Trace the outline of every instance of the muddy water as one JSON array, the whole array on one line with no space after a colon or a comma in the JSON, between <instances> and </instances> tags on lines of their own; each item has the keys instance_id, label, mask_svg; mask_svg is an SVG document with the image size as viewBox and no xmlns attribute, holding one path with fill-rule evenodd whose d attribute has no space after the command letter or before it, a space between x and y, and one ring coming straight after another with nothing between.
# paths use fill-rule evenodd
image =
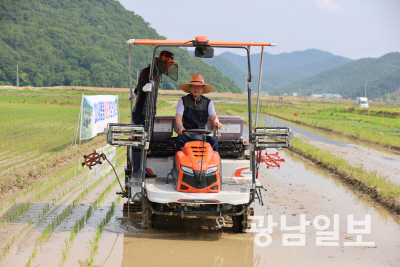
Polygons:
<instances>
[{"instance_id":1,"label":"muddy water","mask_svg":"<svg viewBox=\"0 0 400 267\"><path fill-rule=\"evenodd\" d=\"M105 229L99 247L99 251L95 261L95 266L264 266L400 266L400 219L362 195L356 192L350 187L322 169L306 164L291 154L279 153L286 160L281 169L264 169L259 179L269 190L263 195L268 205L262 206L255 204L255 214L266 219L272 216L277 225L273 230L271 244L264 247L255 242L256 234L233 234L229 228L215 229L215 221L207 218L192 218L164 217L159 230L143 230L140 221L140 214L123 214L120 208ZM313 220L319 215L326 215L332 224L326 231L333 231L334 214L339 215L336 246L316 246L316 230ZM312 224L305 227L305 246L284 246L282 241L287 240L286 233L299 233L299 231L282 231L282 216L286 217L288 226L297 226L303 213ZM360 247L352 246L344 246L345 242L355 242L358 235L348 231L349 215L354 215L355 220L364 220L366 214L371 216L371 234L362 234L362 241L375 243ZM83 260L74 263L85 265ZM267 240L260 238L261 244ZM266 222L263 227L267 227Z\"/></svg>"},{"instance_id":2,"label":"muddy water","mask_svg":"<svg viewBox=\"0 0 400 267\"><path fill-rule=\"evenodd\" d=\"M143 230L141 223L140 214L130 213L131 214L123 213L120 208L115 216L105 229L104 235L99 245L99 254L96 258L95 265L102 266L130 266L134 265L141 266L253 266L253 236L246 234L234 235L229 228L215 229L216 224L214 219L206 218L194 218L166 217L160 218L160 225L158 230Z\"/></svg>"},{"instance_id":3,"label":"muddy water","mask_svg":"<svg viewBox=\"0 0 400 267\"><path fill-rule=\"evenodd\" d=\"M268 206L264 207L256 206L256 214L272 215L277 224L272 235L272 242L269 246L264 248L255 245L254 254L260 257L261 266L271 265L292 266L400 266L400 219L366 197L356 192L346 184L321 169L305 164L290 154L280 152L280 155L286 159L281 169L271 169L260 176L260 180L268 187ZM326 215L332 224L326 231L333 231L334 213L339 217L338 223L339 227L337 245L326 247L316 246L316 231L314 220L318 215ZM282 224L281 216L286 217L288 226L299 225L301 214L311 221L311 226L306 226L305 235L305 246L283 246L283 241L287 239L286 233L300 233L300 231L281 231ZM362 234L362 241L375 243L374 245L360 246L345 246L345 242L353 242L357 240L357 235L348 230L349 220L348 215L354 215L354 219L360 221L365 219L365 215L371 215L371 227L370 234ZM357 229L364 228L357 225ZM323 220L319 223L323 226Z\"/></svg>"},{"instance_id":4,"label":"muddy water","mask_svg":"<svg viewBox=\"0 0 400 267\"><path fill-rule=\"evenodd\" d=\"M299 137L322 149L327 150L335 155L342 157L354 166L362 166L369 171L375 171L381 175L386 176L391 181L400 185L400 154L381 149L375 146L369 145L364 142L358 142L355 140L336 135L330 134L310 128L300 127L291 123L268 116L264 116L262 121L270 126L286 126L291 127L297 137Z\"/></svg>"},{"instance_id":5,"label":"muddy water","mask_svg":"<svg viewBox=\"0 0 400 267\"><path fill-rule=\"evenodd\" d=\"M215 219L199 218L161 217L158 230L143 230L140 213L123 213L122 202L118 205L110 221L103 229L93 266L400 266L400 219L378 205L358 193L337 178L323 170L300 160L291 154L281 151L280 154L286 161L280 169L267 169L261 165L260 182L269 190L264 193L265 206L255 205L255 214L265 219L272 218L276 224L271 235L271 243L267 246L263 246L267 239L261 238L258 243L256 234L233 234L228 226L217 230ZM31 266L57 266L62 258L62 250L65 246L64 241L76 220L86 213L87 206L92 204L107 183L101 184L99 188L92 191L42 245ZM70 249L64 266L87 266L90 256L91 242L99 224L106 214L110 203L116 199L117 185L107 196L102 205L85 224L85 228L78 233ZM332 222L326 231L333 231L334 214L339 215L337 237L333 240L338 245L321 247L316 245L316 232L314 219L319 215L325 215ZM355 220L363 220L367 214L371 216L371 231L361 235L363 241L375 243L359 247L345 246L345 242L355 242L358 235L348 230L348 215L354 215ZM13 246L4 261L0 262L0 266L25 266L32 248ZM305 244L298 246L286 246L283 242L294 242L299 240L285 235L289 233L297 234L301 231L282 230L283 219L287 220L288 227L298 225L302 215L312 223L305 227L304 236ZM269 225L264 223L256 228L265 228ZM21 241L14 244L20 244L26 236L20 236Z\"/></svg>"}]
</instances>

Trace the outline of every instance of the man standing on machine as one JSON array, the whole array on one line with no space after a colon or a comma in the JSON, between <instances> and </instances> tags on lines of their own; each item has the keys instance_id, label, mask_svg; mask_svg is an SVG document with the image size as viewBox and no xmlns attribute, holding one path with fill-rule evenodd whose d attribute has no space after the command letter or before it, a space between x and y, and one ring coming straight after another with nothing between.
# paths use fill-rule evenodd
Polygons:
<instances>
[{"instance_id":1,"label":"man standing on machine","mask_svg":"<svg viewBox=\"0 0 400 267\"><path fill-rule=\"evenodd\" d=\"M152 85L149 80L154 80L154 116L156 113L156 108L159 86L162 74L163 74L176 81L178 78L178 65L174 61L174 53L165 50L160 52L159 57L156 57L153 72L152 79L150 76L150 65L142 70L139 77L138 84L134 92L134 96L136 93L136 101L132 111L132 117L134 125L145 125L146 107L146 97L147 93L152 91ZM141 150L137 148L132 148L133 175L136 179L139 177L141 154ZM145 177L148 178L154 178L158 176L148 173L146 168ZM129 93L129 100L131 100L131 96ZM154 127L151 124L151 129Z\"/></svg>"},{"instance_id":2,"label":"man standing on machine","mask_svg":"<svg viewBox=\"0 0 400 267\"><path fill-rule=\"evenodd\" d=\"M191 141L191 140L188 136L184 135L182 131L186 129L204 129L210 117L210 119L213 125L221 130L222 126L217 116L213 102L208 98L202 95L212 92L214 90L214 86L210 85L204 83L204 79L199 73L192 76L190 83L183 84L179 84L179 88L189 94L179 99L176 112L176 123L179 129L178 136L176 140L176 153L181 150L185 143ZM212 136L207 136L206 141L212 146L213 150L218 152L218 143L216 138Z\"/></svg>"}]
</instances>

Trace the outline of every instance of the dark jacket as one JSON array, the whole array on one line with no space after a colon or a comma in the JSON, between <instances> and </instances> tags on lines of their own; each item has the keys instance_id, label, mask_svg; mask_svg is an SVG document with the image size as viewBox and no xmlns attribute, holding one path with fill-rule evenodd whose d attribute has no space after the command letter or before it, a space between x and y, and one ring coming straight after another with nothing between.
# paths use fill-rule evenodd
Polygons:
<instances>
[{"instance_id":1,"label":"dark jacket","mask_svg":"<svg viewBox=\"0 0 400 267\"><path fill-rule=\"evenodd\" d=\"M186 129L204 129L207 123L209 118L208 107L211 100L206 97L202 95L198 101L196 101L192 94L188 94L182 98L184 109L182 120L183 126Z\"/></svg>"},{"instance_id":2,"label":"dark jacket","mask_svg":"<svg viewBox=\"0 0 400 267\"><path fill-rule=\"evenodd\" d=\"M150 66L148 66L141 71L139 78L138 84L135 90L136 96L137 94L135 105L133 109L133 112L145 115L146 113L146 98L147 92L143 92L143 87L151 80L149 79L150 73ZM154 74L153 72L154 87L153 89L155 94L154 97L154 113L156 110L156 106L157 100L160 81L161 75L156 69Z\"/></svg>"}]
</instances>

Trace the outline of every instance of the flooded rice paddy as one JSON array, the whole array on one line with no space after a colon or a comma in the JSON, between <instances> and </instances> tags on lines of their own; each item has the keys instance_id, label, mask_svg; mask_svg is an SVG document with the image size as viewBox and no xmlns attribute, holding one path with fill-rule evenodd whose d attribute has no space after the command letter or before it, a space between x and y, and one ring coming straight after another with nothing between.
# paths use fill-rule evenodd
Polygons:
<instances>
[{"instance_id":1,"label":"flooded rice paddy","mask_svg":"<svg viewBox=\"0 0 400 267\"><path fill-rule=\"evenodd\" d=\"M2 255L0 266L193 266L400 266L400 218L392 214L330 173L288 152L280 151L280 156L286 160L279 169L269 169L261 165L259 179L267 190L263 192L264 207L257 202L253 204L255 209L254 228L252 233L234 234L228 226L217 230L215 218L204 218L169 216L161 217L158 230L142 228L140 213L123 212L123 199L118 202L115 192L120 190L113 174L83 172L75 176L39 199L37 197L46 187L36 189L19 198L16 203L0 211L1 221L18 211L21 206L29 203L29 207L9 222L0 224L0 251ZM396 169L397 155L381 151L388 162ZM356 151L360 145L348 142L344 146L330 145ZM83 224L75 234L70 232L83 217ZM99 226L109 216L99 236ZM66 177L60 177L48 182L54 184ZM99 205L94 205L101 195L105 195ZM374 154L376 163L384 156ZM46 228L56 222L45 236ZM117 168L117 173L123 173L123 166ZM109 215L114 202L115 210ZM326 147L327 142L317 141ZM325 246L316 242L321 239ZM277 152L272 149L269 153Z\"/></svg>"}]
</instances>

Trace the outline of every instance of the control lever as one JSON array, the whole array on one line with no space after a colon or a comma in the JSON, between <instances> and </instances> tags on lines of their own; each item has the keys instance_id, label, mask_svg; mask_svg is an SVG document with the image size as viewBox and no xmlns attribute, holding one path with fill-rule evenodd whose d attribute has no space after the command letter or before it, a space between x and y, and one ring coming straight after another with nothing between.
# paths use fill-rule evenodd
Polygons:
<instances>
[{"instance_id":1,"label":"control lever","mask_svg":"<svg viewBox=\"0 0 400 267\"><path fill-rule=\"evenodd\" d=\"M216 129L216 133L218 143L219 141L220 137L221 133L220 135L219 130L217 126Z\"/></svg>"}]
</instances>

